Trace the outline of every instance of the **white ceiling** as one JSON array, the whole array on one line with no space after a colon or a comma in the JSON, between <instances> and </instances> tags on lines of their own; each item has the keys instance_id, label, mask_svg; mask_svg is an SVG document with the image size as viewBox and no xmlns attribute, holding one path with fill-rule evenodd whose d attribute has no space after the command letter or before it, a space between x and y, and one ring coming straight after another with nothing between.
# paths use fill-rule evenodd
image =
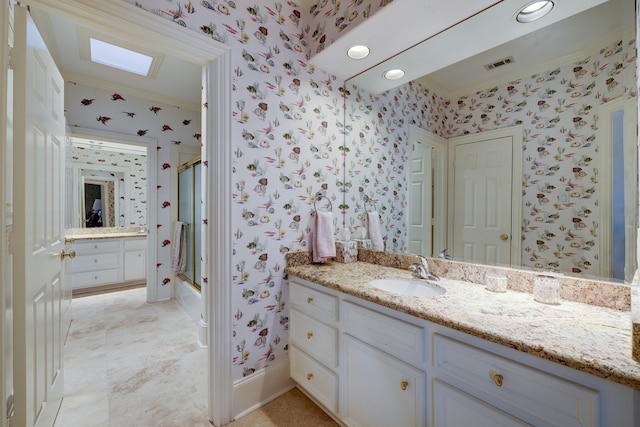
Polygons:
<instances>
[{"instance_id":1,"label":"white ceiling","mask_svg":"<svg viewBox=\"0 0 640 427\"><path fill-rule=\"evenodd\" d=\"M529 0L504 0L480 13L461 22L447 22L450 28L435 35L434 27L428 25L414 26L411 30L425 41L403 51L396 49L397 54L386 60L369 63L351 60L344 54L347 46L362 41L359 31L371 35L367 44L375 51L399 44L394 25L380 25L372 20L378 15L388 18L383 22L396 22L390 19L395 2L341 38L341 44L335 43L310 60L317 66L344 78L350 78L351 83L372 93L379 93L427 75L427 86L439 89L443 96L455 96L514 79L538 66L540 71L557 66L559 60L578 60L591 53L593 43L602 42L604 37L621 37L623 25L628 26L633 37L634 13L634 0L556 0L555 8L547 17L530 24L515 23L515 12ZM515 63L488 72L483 65L513 55ZM401 68L407 71L404 78L394 81L385 80L381 75L390 68ZM445 9L456 8L455 4L444 0L440 6ZM424 0L403 0L403 3L420 2ZM400 25L408 25L405 21L399 20ZM427 3L433 3L441 0L431 0ZM615 31L619 32L614 36L610 34Z\"/></svg>"},{"instance_id":2,"label":"white ceiling","mask_svg":"<svg viewBox=\"0 0 640 427\"><path fill-rule=\"evenodd\" d=\"M118 70L82 59L80 55L78 33L79 25L61 16L32 9L32 15L56 62L65 80L100 88L101 89L119 91L153 101L161 102L185 108L199 110L201 102L201 67L173 57L164 56L156 77L153 79Z\"/></svg>"}]
</instances>

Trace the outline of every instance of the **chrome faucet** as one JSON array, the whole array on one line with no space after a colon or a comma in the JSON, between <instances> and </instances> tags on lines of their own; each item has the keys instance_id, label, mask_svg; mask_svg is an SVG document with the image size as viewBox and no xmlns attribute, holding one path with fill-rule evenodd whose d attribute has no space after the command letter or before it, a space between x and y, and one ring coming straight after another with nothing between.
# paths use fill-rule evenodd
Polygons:
<instances>
[{"instance_id":1,"label":"chrome faucet","mask_svg":"<svg viewBox=\"0 0 640 427\"><path fill-rule=\"evenodd\" d=\"M451 258L451 257L448 253L448 248L443 249L438 255L438 258L450 260Z\"/></svg>"},{"instance_id":2,"label":"chrome faucet","mask_svg":"<svg viewBox=\"0 0 640 427\"><path fill-rule=\"evenodd\" d=\"M434 280L439 280L439 277L429 272L429 269L426 257L422 256L423 255L418 255L420 262L417 262L410 265L409 269L413 271L413 276L423 279Z\"/></svg>"}]
</instances>

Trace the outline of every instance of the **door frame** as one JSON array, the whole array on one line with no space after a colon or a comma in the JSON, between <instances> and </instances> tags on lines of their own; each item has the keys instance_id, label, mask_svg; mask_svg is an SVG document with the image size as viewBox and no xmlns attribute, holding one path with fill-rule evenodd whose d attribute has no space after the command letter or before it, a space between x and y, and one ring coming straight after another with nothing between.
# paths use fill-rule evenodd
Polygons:
<instances>
[{"instance_id":1,"label":"door frame","mask_svg":"<svg viewBox=\"0 0 640 427\"><path fill-rule=\"evenodd\" d=\"M170 23L164 19L124 1L96 2L92 0L28 0L29 5L49 12L59 14L109 35L127 40L134 40L142 47L153 49L162 46L164 52L205 68L207 108L203 109L203 161L217 166L215 172L208 174L209 181L215 179L216 185L207 186L205 194L205 218L209 219L206 246L208 256L204 271L208 279L208 289L203 294L206 317L216 328L208 328L209 343L208 353L208 407L209 419L216 425L223 425L231 420L231 399L233 387L231 372L232 361L231 288L232 278L231 202L232 184L231 105L232 65L230 48L198 33ZM6 35L0 36L0 56L3 66L0 72L0 87L7 87L8 46ZM3 89L0 101L0 124L6 124L7 94ZM8 22L8 0L3 0L0 16L4 22ZM0 135L0 151L6 148L6 131ZM0 190L4 193L4 178L0 178ZM4 213L1 218L4 226ZM4 355L2 358L4 372Z\"/></svg>"},{"instance_id":2,"label":"door frame","mask_svg":"<svg viewBox=\"0 0 640 427\"><path fill-rule=\"evenodd\" d=\"M448 139L449 150L448 193L448 234L447 242L449 247L453 247L454 182L455 164L455 148L459 145L480 142L486 140L507 137L511 137L512 145L512 171L511 176L512 184L511 189L512 195L510 265L516 267L522 265L522 207L523 155L522 146L524 133L522 125L517 125Z\"/></svg>"},{"instance_id":3,"label":"door frame","mask_svg":"<svg viewBox=\"0 0 640 427\"><path fill-rule=\"evenodd\" d=\"M434 158L432 158L432 168L435 169L433 187L434 185L434 212L433 223L432 245L435 250L433 255L436 256L436 253L447 248L447 214L448 210L447 199L448 177L446 172L448 163L447 140L437 135L412 124L409 127L408 139L411 152L410 161L413 162L414 147L418 144L427 146L433 148ZM408 245L408 233L410 229L410 215L407 215L405 228L407 231L407 247ZM412 168L407 168L407 189L411 181ZM410 192L407 192L407 200L410 207L411 201Z\"/></svg>"},{"instance_id":4,"label":"door frame","mask_svg":"<svg viewBox=\"0 0 640 427\"><path fill-rule=\"evenodd\" d=\"M68 135L72 137L87 139L94 139L132 145L143 146L147 148L147 161L146 198L147 202L146 225L157 224L157 210L149 209L150 206L157 206L157 139L148 137L138 137L134 139L130 136L108 131L97 130L86 128L74 127ZM146 283L147 301L152 302L157 301L157 289L159 285L157 281L157 233L147 233L147 263L146 267L147 277ZM79 189L77 185L72 189L74 201L74 214L79 215L75 203L81 199L78 193ZM80 166L73 165L73 175L80 180ZM124 171L123 168L104 165L101 169ZM124 196L128 199L126 187ZM129 206L126 211L130 211Z\"/></svg>"},{"instance_id":5,"label":"door frame","mask_svg":"<svg viewBox=\"0 0 640 427\"><path fill-rule=\"evenodd\" d=\"M612 195L610 190L612 185L612 168L613 152L611 142L613 130L613 113L622 110L624 115L623 131L625 183L624 193L625 203L624 211L625 215L625 281L632 282L634 270L629 271L629 267L637 263L637 251L638 204L637 175L627 181L626 176L630 171L638 172L638 142L636 134L638 116L636 100L621 97L603 104L599 108L600 121L596 134L597 141L601 141L599 145L599 156L600 177L598 181L598 194L600 194L599 212L600 218L599 237L599 270L596 274L603 277L611 277L612 271L612 261L611 257L613 237L611 231L613 218L612 213Z\"/></svg>"}]
</instances>

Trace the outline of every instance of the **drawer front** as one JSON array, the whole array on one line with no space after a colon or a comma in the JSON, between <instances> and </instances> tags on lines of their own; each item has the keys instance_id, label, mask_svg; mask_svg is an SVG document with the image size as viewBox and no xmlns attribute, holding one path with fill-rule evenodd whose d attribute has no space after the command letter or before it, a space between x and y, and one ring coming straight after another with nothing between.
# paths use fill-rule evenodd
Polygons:
<instances>
[{"instance_id":1,"label":"drawer front","mask_svg":"<svg viewBox=\"0 0 640 427\"><path fill-rule=\"evenodd\" d=\"M115 269L120 268L121 262L120 257L120 253L105 253L101 254L87 255L76 256L72 261L72 273L103 270L108 269Z\"/></svg>"},{"instance_id":2,"label":"drawer front","mask_svg":"<svg viewBox=\"0 0 640 427\"><path fill-rule=\"evenodd\" d=\"M290 283L290 300L292 304L296 306L305 313L320 320L327 322L333 322L338 320L338 299L333 296L317 291L306 286L295 282L293 278Z\"/></svg>"},{"instance_id":3,"label":"drawer front","mask_svg":"<svg viewBox=\"0 0 640 427\"><path fill-rule=\"evenodd\" d=\"M425 329L420 327L349 302L344 302L342 308L342 318L346 332L390 354L409 361L420 362L424 361L426 356L425 341Z\"/></svg>"},{"instance_id":4,"label":"drawer front","mask_svg":"<svg viewBox=\"0 0 640 427\"><path fill-rule=\"evenodd\" d=\"M80 242L76 241L73 244L73 248L79 256L95 254L109 252L119 252L121 243L120 240L95 240L91 241Z\"/></svg>"},{"instance_id":5,"label":"drawer front","mask_svg":"<svg viewBox=\"0 0 640 427\"><path fill-rule=\"evenodd\" d=\"M491 397L507 404L511 413L518 414L527 414L550 424L560 426L599 426L599 393L595 390L504 358L477 348L435 333L434 338L434 365L440 372L456 379L474 394Z\"/></svg>"},{"instance_id":6,"label":"drawer front","mask_svg":"<svg viewBox=\"0 0 640 427\"><path fill-rule=\"evenodd\" d=\"M290 313L290 336L293 343L315 358L329 367L333 368L337 366L337 345L338 333L336 329L328 326L303 314L296 309L292 309Z\"/></svg>"},{"instance_id":7,"label":"drawer front","mask_svg":"<svg viewBox=\"0 0 640 427\"><path fill-rule=\"evenodd\" d=\"M492 427L531 426L519 420L490 405L475 398L443 382L436 380L434 383L434 411L433 415L434 421L434 425L440 427L458 427L462 426L485 427Z\"/></svg>"},{"instance_id":8,"label":"drawer front","mask_svg":"<svg viewBox=\"0 0 640 427\"><path fill-rule=\"evenodd\" d=\"M130 250L145 250L147 246L147 241L145 237L145 239L135 238L125 238L123 239L124 245L124 249L125 251Z\"/></svg>"},{"instance_id":9,"label":"drawer front","mask_svg":"<svg viewBox=\"0 0 640 427\"><path fill-rule=\"evenodd\" d=\"M300 386L304 388L330 411L337 413L338 403L338 380L336 374L319 363L293 345L290 350L290 372L291 376Z\"/></svg>"},{"instance_id":10,"label":"drawer front","mask_svg":"<svg viewBox=\"0 0 640 427\"><path fill-rule=\"evenodd\" d=\"M74 273L71 277L73 288L79 288L88 287L112 283L116 283L121 282L120 273L121 269L112 269L110 270L105 270L90 272Z\"/></svg>"}]
</instances>

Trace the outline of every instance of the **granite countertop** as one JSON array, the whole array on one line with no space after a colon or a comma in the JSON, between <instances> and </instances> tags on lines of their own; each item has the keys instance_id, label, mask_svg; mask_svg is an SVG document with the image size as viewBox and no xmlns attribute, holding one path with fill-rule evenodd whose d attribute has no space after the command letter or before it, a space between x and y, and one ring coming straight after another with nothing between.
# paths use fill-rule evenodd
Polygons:
<instances>
[{"instance_id":1,"label":"granite countertop","mask_svg":"<svg viewBox=\"0 0 640 427\"><path fill-rule=\"evenodd\" d=\"M91 240L98 240L118 238L142 238L147 237L148 233L146 227L142 233L139 225L134 227L119 227L97 228L80 228L67 230L65 234L65 239L68 241Z\"/></svg>"},{"instance_id":2,"label":"granite countertop","mask_svg":"<svg viewBox=\"0 0 640 427\"><path fill-rule=\"evenodd\" d=\"M532 294L508 290L505 294L490 292L482 285L445 278L433 283L447 290L444 295L424 297L404 297L374 288L367 283L374 279L399 277L412 278L410 271L362 262L344 264L335 262L320 265L303 265L286 267L285 272L290 275L311 281L332 289L496 343L640 390L640 364L632 359L632 336L631 313L580 303L562 300L560 305L548 305L535 302Z\"/></svg>"}]
</instances>

